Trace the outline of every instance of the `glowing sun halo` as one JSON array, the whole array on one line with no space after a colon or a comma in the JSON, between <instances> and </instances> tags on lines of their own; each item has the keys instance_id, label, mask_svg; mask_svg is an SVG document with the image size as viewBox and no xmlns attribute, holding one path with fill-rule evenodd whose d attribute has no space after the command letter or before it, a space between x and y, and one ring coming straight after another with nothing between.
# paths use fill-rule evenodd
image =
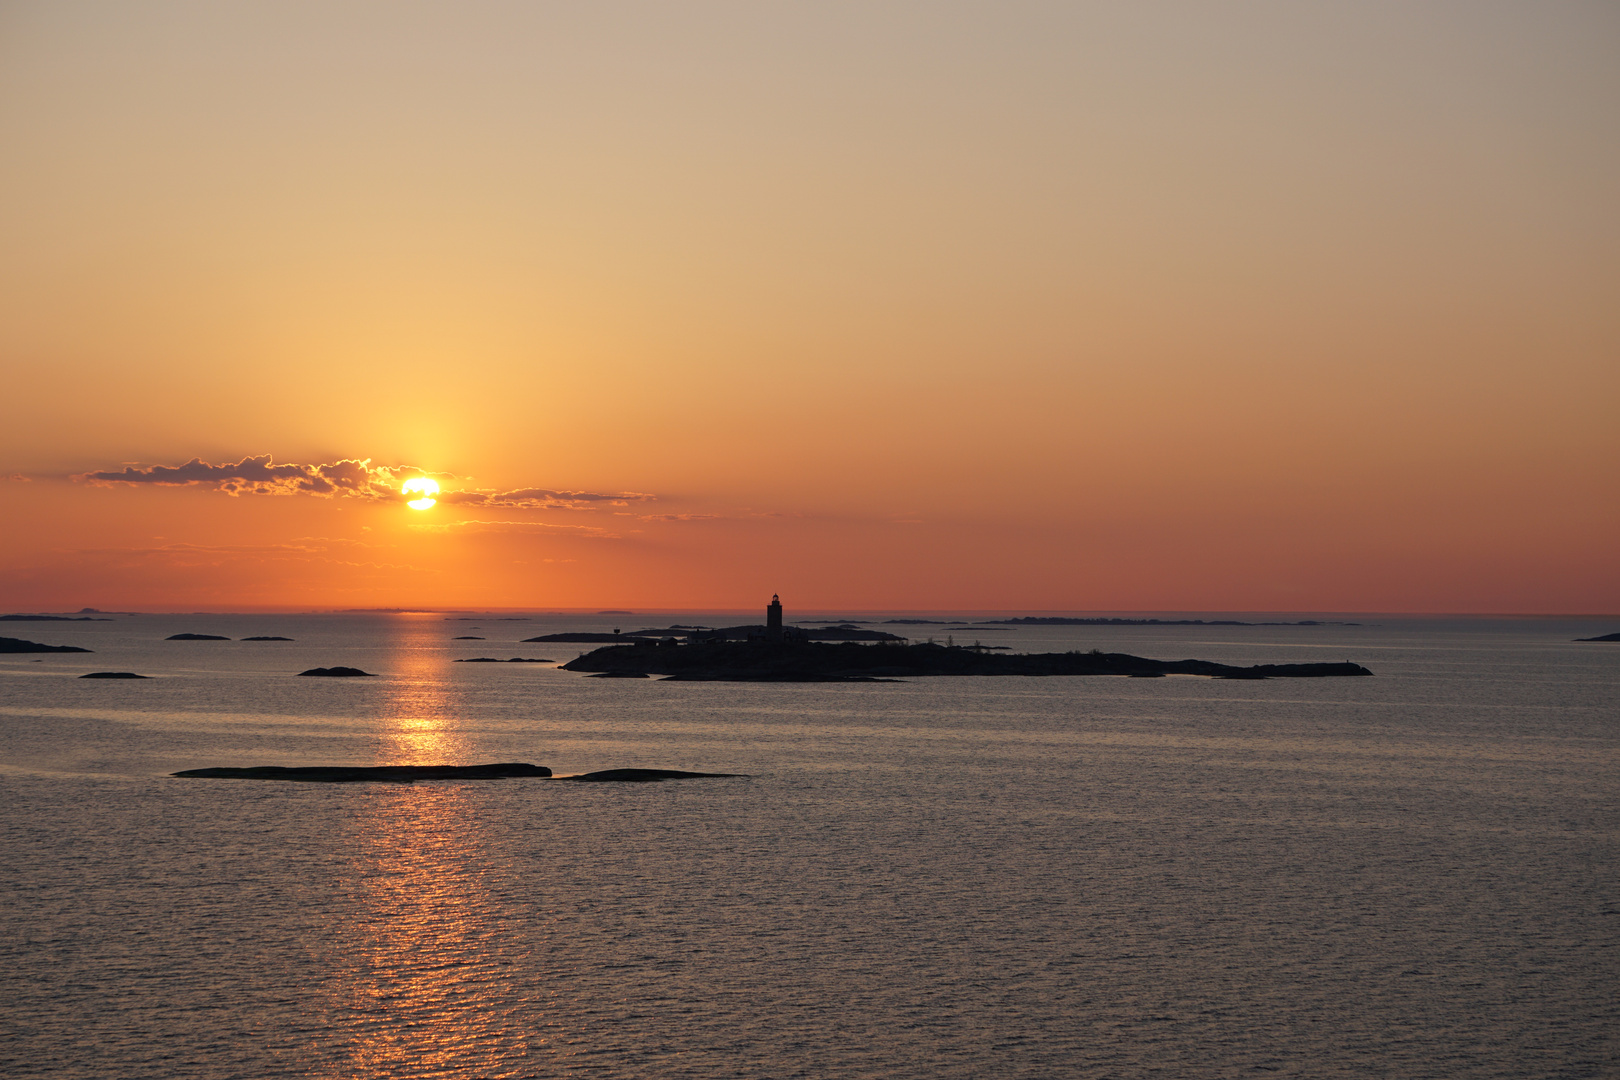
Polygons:
<instances>
[{"instance_id":1,"label":"glowing sun halo","mask_svg":"<svg viewBox=\"0 0 1620 1080\"><path fill-rule=\"evenodd\" d=\"M436 481L423 477L407 480L402 487L402 494L406 495L417 494L417 498L411 500L406 504L411 508L417 510L425 510L434 506L436 501L434 497L439 493L440 489Z\"/></svg>"}]
</instances>

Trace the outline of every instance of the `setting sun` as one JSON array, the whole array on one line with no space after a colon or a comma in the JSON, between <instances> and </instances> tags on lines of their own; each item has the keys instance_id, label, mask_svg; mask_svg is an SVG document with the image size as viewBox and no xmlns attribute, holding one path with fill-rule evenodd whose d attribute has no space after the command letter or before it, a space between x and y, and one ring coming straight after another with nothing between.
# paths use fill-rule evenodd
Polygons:
<instances>
[{"instance_id":1,"label":"setting sun","mask_svg":"<svg viewBox=\"0 0 1620 1080\"><path fill-rule=\"evenodd\" d=\"M428 478L419 477L406 481L403 485L401 490L404 495L418 494L419 497L409 501L406 505L415 510L426 510L435 505L436 501L435 497L439 492L440 488L436 481Z\"/></svg>"}]
</instances>

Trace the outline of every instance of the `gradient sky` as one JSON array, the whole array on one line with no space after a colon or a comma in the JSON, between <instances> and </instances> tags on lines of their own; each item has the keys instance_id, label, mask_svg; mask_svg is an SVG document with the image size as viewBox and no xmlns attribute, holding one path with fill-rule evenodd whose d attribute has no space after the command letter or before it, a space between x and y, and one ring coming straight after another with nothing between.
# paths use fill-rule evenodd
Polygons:
<instances>
[{"instance_id":1,"label":"gradient sky","mask_svg":"<svg viewBox=\"0 0 1620 1080\"><path fill-rule=\"evenodd\" d=\"M1620 7L1599 2L978 3L92 2L11 0L0 6L0 609L19 610L403 606L754 607L776 591L800 609L1620 612ZM395 495L399 479L427 474L457 496L418 513Z\"/></svg>"}]
</instances>

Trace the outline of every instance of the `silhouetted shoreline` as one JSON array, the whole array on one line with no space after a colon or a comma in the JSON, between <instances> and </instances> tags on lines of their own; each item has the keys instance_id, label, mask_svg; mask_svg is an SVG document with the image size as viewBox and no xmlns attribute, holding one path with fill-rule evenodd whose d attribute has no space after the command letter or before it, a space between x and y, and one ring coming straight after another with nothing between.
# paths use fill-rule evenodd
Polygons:
<instances>
[{"instance_id":1,"label":"silhouetted shoreline","mask_svg":"<svg viewBox=\"0 0 1620 1080\"><path fill-rule=\"evenodd\" d=\"M1199 660L1164 661L1116 653L1089 652L995 655L979 647L930 644L902 645L868 645L756 640L744 642L711 642L688 645L645 641L597 649L561 666L565 670L619 677L659 674L682 681L870 681L876 679L931 676L1082 676L1105 675L1147 677L1179 674L1228 679L1302 678L1371 676L1373 672L1355 663L1266 664L1243 667Z\"/></svg>"},{"instance_id":2,"label":"silhouetted shoreline","mask_svg":"<svg viewBox=\"0 0 1620 1080\"><path fill-rule=\"evenodd\" d=\"M0 637L0 653L88 653L92 650L74 646L57 646L47 645L27 640L8 637Z\"/></svg>"}]
</instances>

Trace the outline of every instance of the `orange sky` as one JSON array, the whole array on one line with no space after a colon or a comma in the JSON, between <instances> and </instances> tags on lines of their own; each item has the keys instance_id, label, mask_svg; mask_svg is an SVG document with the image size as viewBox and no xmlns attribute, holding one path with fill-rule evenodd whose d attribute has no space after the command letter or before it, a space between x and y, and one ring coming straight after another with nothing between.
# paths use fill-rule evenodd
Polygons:
<instances>
[{"instance_id":1,"label":"orange sky","mask_svg":"<svg viewBox=\"0 0 1620 1080\"><path fill-rule=\"evenodd\" d=\"M745 607L779 590L799 608L1620 613L1620 10L1598 3L689 4L79 3L11 2L0 13L0 483L0 609L406 606ZM181 485L87 481L91 473L263 458L304 467L370 461L364 490L232 494L213 479ZM409 466L473 497L418 513L383 492Z\"/></svg>"}]
</instances>

